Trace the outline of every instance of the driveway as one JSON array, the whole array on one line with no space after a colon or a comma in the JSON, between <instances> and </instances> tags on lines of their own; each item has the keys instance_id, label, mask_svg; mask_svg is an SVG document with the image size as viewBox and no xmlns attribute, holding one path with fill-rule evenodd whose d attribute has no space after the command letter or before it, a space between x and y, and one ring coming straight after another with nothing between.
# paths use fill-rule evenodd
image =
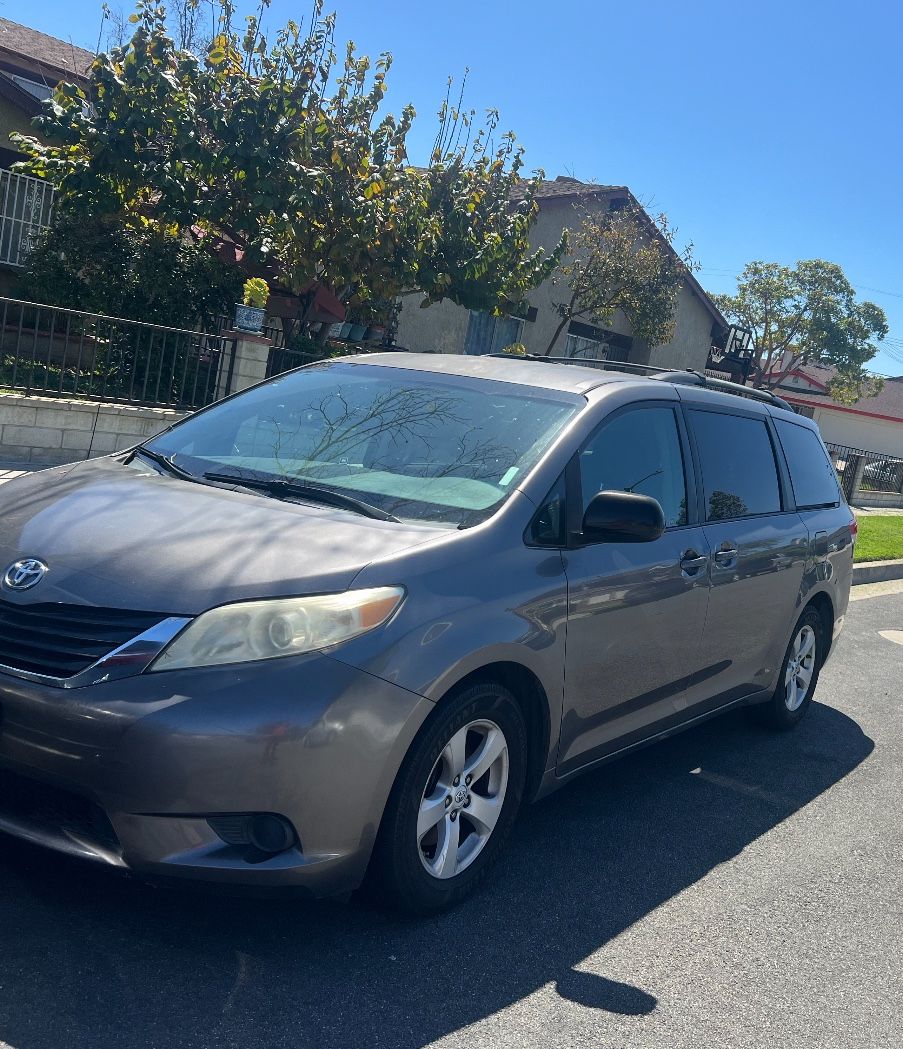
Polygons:
<instances>
[{"instance_id":1,"label":"driveway","mask_svg":"<svg viewBox=\"0 0 903 1049\"><path fill-rule=\"evenodd\" d=\"M15 1049L136 1049L222 1046L303 1047L592 1047L596 1049L680 1049L684 1047L899 1047L903 1042L900 1014L903 899L903 723L900 692L903 647L878 632L903 628L903 583L857 587L846 630L819 686L818 701L797 733L776 735L751 727L741 713L724 717L584 778L524 813L507 861L492 885L453 913L419 923L388 916L357 902L349 905L239 900L156 889L3 839L0 843L0 1044Z\"/></svg>"}]
</instances>

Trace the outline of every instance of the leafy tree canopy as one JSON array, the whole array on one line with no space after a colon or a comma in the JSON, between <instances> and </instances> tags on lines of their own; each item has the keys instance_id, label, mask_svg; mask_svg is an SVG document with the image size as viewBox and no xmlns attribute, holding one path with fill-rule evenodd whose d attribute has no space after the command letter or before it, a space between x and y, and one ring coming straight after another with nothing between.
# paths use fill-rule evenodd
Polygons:
<instances>
[{"instance_id":1,"label":"leafy tree canopy","mask_svg":"<svg viewBox=\"0 0 903 1049\"><path fill-rule=\"evenodd\" d=\"M18 281L18 293L27 300L176 327L191 328L199 321L212 331L219 316L230 313L241 292L241 273L235 266L226 266L190 239L138 216L118 217L96 217L61 212L27 257L25 268Z\"/></svg>"},{"instance_id":2,"label":"leafy tree canopy","mask_svg":"<svg viewBox=\"0 0 903 1049\"><path fill-rule=\"evenodd\" d=\"M398 117L381 111L392 56L383 53L374 65L349 42L340 61L334 46L335 16L324 16L319 0L307 32L292 20L268 42L255 16L238 29L232 0L215 0L216 32L202 57L177 47L167 27L165 9L152 0L139 0L130 41L96 57L86 90L62 83L36 122L47 144L18 135L18 147L29 156L22 169L55 185L65 208L101 216L144 216L214 248L232 244L243 255L242 265L297 293L317 279L353 306L392 301L401 293L421 292L424 305L447 298L469 308L509 310L552 271L563 249L533 252L527 239L538 209L535 197L540 177L523 178L522 151L511 134L496 141L497 115L490 113L482 130L474 131L473 115L445 102L440 113L440 129L428 167L410 165L405 144L415 115L407 105Z\"/></svg>"},{"instance_id":3,"label":"leafy tree canopy","mask_svg":"<svg viewBox=\"0 0 903 1049\"><path fill-rule=\"evenodd\" d=\"M690 246L680 255L673 248L675 233L664 214L652 219L635 203L613 212L605 212L586 203L578 208L579 226L569 234L569 255L556 272L553 282L565 292L565 297L555 305L561 319L546 352L551 352L559 337L573 319L604 326L619 309L629 320L633 335L654 347L669 341L673 334L674 314L679 289L693 263Z\"/></svg>"},{"instance_id":4,"label":"leafy tree canopy","mask_svg":"<svg viewBox=\"0 0 903 1049\"><path fill-rule=\"evenodd\" d=\"M808 362L832 367L838 372L830 387L833 399L847 404L880 391L882 381L868 374L864 367L877 351L877 344L889 331L886 315L877 305L867 301L857 302L855 291L838 264L816 259L797 262L796 268L758 261L749 263L739 278L736 294L713 297L726 318L752 333L752 346L756 368L755 386L771 388L780 384L791 371Z\"/></svg>"}]
</instances>

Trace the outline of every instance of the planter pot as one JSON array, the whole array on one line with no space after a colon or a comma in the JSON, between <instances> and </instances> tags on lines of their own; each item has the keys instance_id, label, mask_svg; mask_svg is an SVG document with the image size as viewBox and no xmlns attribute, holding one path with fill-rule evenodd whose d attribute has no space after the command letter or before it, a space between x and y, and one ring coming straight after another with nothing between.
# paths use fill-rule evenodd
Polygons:
<instances>
[{"instance_id":1,"label":"planter pot","mask_svg":"<svg viewBox=\"0 0 903 1049\"><path fill-rule=\"evenodd\" d=\"M351 330L352 326L350 322L345 322L341 325L339 338L343 339L347 339Z\"/></svg>"},{"instance_id":2,"label":"planter pot","mask_svg":"<svg viewBox=\"0 0 903 1049\"><path fill-rule=\"evenodd\" d=\"M236 329L256 334L260 334L263 328L266 312L264 308L253 307L240 304L235 304L235 325Z\"/></svg>"},{"instance_id":3,"label":"planter pot","mask_svg":"<svg viewBox=\"0 0 903 1049\"><path fill-rule=\"evenodd\" d=\"M368 329L366 335L367 341L382 342L385 335L385 327L380 325L371 325Z\"/></svg>"},{"instance_id":4,"label":"planter pot","mask_svg":"<svg viewBox=\"0 0 903 1049\"><path fill-rule=\"evenodd\" d=\"M366 327L361 324L352 324L348 336L349 340L357 342L362 340L366 331Z\"/></svg>"}]
</instances>

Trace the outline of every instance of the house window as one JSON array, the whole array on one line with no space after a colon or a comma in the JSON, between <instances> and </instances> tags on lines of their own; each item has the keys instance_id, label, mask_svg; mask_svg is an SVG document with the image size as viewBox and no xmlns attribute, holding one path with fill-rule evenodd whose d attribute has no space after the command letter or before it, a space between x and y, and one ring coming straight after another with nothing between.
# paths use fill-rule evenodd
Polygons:
<instances>
[{"instance_id":1,"label":"house window","mask_svg":"<svg viewBox=\"0 0 903 1049\"><path fill-rule=\"evenodd\" d=\"M568 357L594 360L625 361L629 359L632 342L631 338L603 328L577 321L570 321L563 349L564 356Z\"/></svg>"},{"instance_id":2,"label":"house window","mask_svg":"<svg viewBox=\"0 0 903 1049\"><path fill-rule=\"evenodd\" d=\"M524 321L520 318L505 316L494 316L489 312L471 311L465 343L464 352L471 355L483 355L502 352L505 348L520 341Z\"/></svg>"},{"instance_id":3,"label":"house window","mask_svg":"<svg viewBox=\"0 0 903 1049\"><path fill-rule=\"evenodd\" d=\"M564 353L565 357L600 360L609 360L610 345L606 342L575 335L568 333L565 345Z\"/></svg>"}]
</instances>

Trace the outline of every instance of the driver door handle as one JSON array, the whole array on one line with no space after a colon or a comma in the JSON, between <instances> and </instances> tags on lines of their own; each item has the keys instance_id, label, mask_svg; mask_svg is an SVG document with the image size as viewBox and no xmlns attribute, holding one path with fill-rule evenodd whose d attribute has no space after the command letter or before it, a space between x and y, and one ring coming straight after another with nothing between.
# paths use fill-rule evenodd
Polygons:
<instances>
[{"instance_id":1,"label":"driver door handle","mask_svg":"<svg viewBox=\"0 0 903 1049\"><path fill-rule=\"evenodd\" d=\"M735 566L737 562L739 550L725 541L721 546L714 554L714 562L716 566L726 568L731 568Z\"/></svg>"},{"instance_id":2,"label":"driver door handle","mask_svg":"<svg viewBox=\"0 0 903 1049\"><path fill-rule=\"evenodd\" d=\"M708 557L698 554L696 550L691 549L684 552L679 563L683 574L687 576L694 576L704 569L708 563Z\"/></svg>"}]
</instances>

